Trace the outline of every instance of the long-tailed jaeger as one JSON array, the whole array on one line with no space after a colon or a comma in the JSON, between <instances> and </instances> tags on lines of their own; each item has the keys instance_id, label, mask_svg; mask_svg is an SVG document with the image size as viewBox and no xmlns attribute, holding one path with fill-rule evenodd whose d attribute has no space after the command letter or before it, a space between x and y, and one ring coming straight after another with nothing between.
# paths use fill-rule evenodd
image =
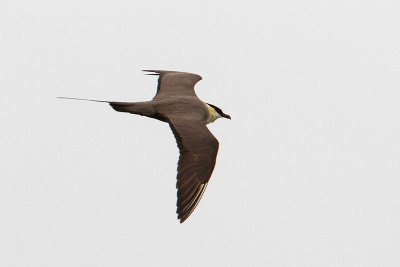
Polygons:
<instances>
[{"instance_id":1,"label":"long-tailed jaeger","mask_svg":"<svg viewBox=\"0 0 400 267\"><path fill-rule=\"evenodd\" d=\"M157 70L143 70L149 75L159 75L156 95L151 101L141 102L116 102L64 97L59 98L101 102L109 103L113 109L119 112L125 112L145 116L168 123L175 137L180 153L177 170L177 213L181 224L189 217L196 207L200 200L206 188L214 168L219 147L219 143L206 126L206 124L211 123L220 118L232 118L216 106L202 101L196 95L194 89L195 84L203 78L199 75L185 72Z\"/></svg>"}]
</instances>

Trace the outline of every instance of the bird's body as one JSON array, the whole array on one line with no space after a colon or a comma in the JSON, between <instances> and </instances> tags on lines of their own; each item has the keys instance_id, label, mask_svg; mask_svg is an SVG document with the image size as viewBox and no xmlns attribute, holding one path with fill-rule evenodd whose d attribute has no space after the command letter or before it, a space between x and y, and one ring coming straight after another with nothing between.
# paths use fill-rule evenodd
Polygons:
<instances>
[{"instance_id":1,"label":"bird's body","mask_svg":"<svg viewBox=\"0 0 400 267\"><path fill-rule=\"evenodd\" d=\"M150 101L144 102L110 102L110 105L117 111L122 112L126 112L139 115L150 117L161 120L166 122L167 117L177 117L186 118L194 120L204 120L204 123L206 123L208 116L208 110L206 104L200 100L196 97L188 96L175 96L162 99L154 99Z\"/></svg>"},{"instance_id":2,"label":"bird's body","mask_svg":"<svg viewBox=\"0 0 400 267\"><path fill-rule=\"evenodd\" d=\"M168 123L175 136L180 152L178 164L177 185L178 192L177 209L178 217L181 223L187 219L196 207L202 196L206 188L214 168L219 145L218 141L211 133L206 126L206 124L213 122L217 119L223 117L231 119L229 115L223 113L222 110L215 106L201 101L196 95L194 91L194 85L202 78L198 75L184 72L166 71L158 71L147 71L154 72L149 75L159 75L157 93L152 101L140 102L117 102L82 99L77 100L85 100L109 103L113 109L119 112L125 112L150 117Z\"/></svg>"}]
</instances>

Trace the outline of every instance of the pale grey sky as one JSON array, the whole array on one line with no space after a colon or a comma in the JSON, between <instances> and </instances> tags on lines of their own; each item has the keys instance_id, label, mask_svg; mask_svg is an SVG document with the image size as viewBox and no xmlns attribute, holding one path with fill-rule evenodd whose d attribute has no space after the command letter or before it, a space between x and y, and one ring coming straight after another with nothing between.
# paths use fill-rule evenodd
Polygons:
<instances>
[{"instance_id":1,"label":"pale grey sky","mask_svg":"<svg viewBox=\"0 0 400 267\"><path fill-rule=\"evenodd\" d=\"M330 266L400 266L400 3L396 1L223 1L75 1L17 1L3 0L0 5L0 86L2 95L0 137L0 266ZM216 105L232 116L232 120L219 120L208 127L221 142L217 165L204 197L191 217L181 226L176 218L175 211L176 195L175 182L178 151L168 125L146 118L115 112L105 104L57 100L56 95L126 101L149 100L155 95L156 77L142 75L140 69L169 69L199 73L204 79L196 85L197 94L204 100Z\"/></svg>"}]
</instances>

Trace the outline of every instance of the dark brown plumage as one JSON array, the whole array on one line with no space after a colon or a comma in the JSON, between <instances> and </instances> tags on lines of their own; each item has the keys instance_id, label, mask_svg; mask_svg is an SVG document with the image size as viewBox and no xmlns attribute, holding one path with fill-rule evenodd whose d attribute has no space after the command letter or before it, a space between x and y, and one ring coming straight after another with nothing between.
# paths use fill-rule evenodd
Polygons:
<instances>
[{"instance_id":1,"label":"dark brown plumage","mask_svg":"<svg viewBox=\"0 0 400 267\"><path fill-rule=\"evenodd\" d=\"M186 220L196 207L202 196L206 188L214 168L219 146L219 142L211 133L205 125L190 121L177 118L170 120L170 126L176 139L180 153L178 164L177 182L176 186L178 190L177 195L177 210L178 218L182 222Z\"/></svg>"},{"instance_id":2,"label":"dark brown plumage","mask_svg":"<svg viewBox=\"0 0 400 267\"><path fill-rule=\"evenodd\" d=\"M120 112L125 112L150 117L168 123L176 139L180 154L177 171L177 210L178 218L182 224L189 217L196 207L200 200L206 188L215 166L219 145L218 141L205 125L222 117L231 119L229 115L223 113L221 109L213 105L205 103L198 98L194 91L195 84L203 78L196 74L173 71L151 70L144 70L151 75L159 75L157 92L152 101L140 102L116 102L93 100L88 101L106 102L110 104L113 109Z\"/></svg>"}]
</instances>

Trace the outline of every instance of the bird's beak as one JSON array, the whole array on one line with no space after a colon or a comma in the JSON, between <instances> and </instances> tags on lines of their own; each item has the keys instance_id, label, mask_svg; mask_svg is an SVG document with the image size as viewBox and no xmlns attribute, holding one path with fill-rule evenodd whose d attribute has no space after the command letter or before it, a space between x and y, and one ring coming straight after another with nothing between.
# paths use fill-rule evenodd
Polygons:
<instances>
[{"instance_id":1,"label":"bird's beak","mask_svg":"<svg viewBox=\"0 0 400 267\"><path fill-rule=\"evenodd\" d=\"M231 117L230 116L226 114L222 114L222 117L229 119L231 119Z\"/></svg>"}]
</instances>

